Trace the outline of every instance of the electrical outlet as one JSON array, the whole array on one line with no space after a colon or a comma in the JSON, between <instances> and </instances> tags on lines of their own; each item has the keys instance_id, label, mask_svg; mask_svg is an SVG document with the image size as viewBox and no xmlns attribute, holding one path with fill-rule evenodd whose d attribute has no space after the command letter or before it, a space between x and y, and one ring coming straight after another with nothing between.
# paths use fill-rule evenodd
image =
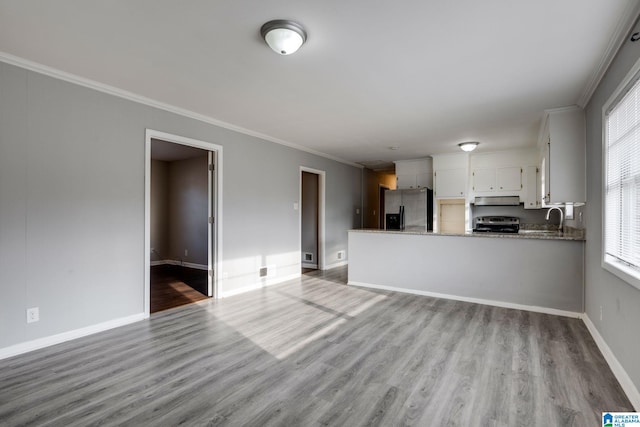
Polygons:
<instances>
[{"instance_id":1,"label":"electrical outlet","mask_svg":"<svg viewBox=\"0 0 640 427\"><path fill-rule=\"evenodd\" d=\"M34 308L29 308L26 310L27 322L27 323L31 323L38 322L39 320L39 307L32 307Z\"/></svg>"},{"instance_id":2,"label":"electrical outlet","mask_svg":"<svg viewBox=\"0 0 640 427\"><path fill-rule=\"evenodd\" d=\"M341 260L345 258L345 251L343 250L337 252L337 259Z\"/></svg>"},{"instance_id":3,"label":"electrical outlet","mask_svg":"<svg viewBox=\"0 0 640 427\"><path fill-rule=\"evenodd\" d=\"M184 256L187 257L188 257L188 249L185 249L184 252Z\"/></svg>"}]
</instances>

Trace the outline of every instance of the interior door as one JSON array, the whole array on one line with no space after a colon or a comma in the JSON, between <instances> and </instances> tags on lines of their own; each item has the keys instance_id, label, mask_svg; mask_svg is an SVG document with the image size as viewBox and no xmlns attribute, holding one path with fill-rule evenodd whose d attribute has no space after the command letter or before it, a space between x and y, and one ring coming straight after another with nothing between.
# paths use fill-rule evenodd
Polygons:
<instances>
[{"instance_id":1,"label":"interior door","mask_svg":"<svg viewBox=\"0 0 640 427\"><path fill-rule=\"evenodd\" d=\"M210 297L214 297L214 273L214 237L214 230L215 216L214 218L215 206L214 204L216 199L215 190L215 168L216 164L215 160L215 152L209 151L208 154L208 233L208 278L207 276L208 290L207 295Z\"/></svg>"}]
</instances>

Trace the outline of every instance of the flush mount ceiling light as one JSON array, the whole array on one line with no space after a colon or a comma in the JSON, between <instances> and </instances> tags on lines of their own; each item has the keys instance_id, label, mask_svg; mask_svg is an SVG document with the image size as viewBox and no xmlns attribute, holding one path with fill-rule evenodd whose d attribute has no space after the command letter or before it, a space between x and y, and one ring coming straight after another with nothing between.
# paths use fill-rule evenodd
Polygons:
<instances>
[{"instance_id":1,"label":"flush mount ceiling light","mask_svg":"<svg viewBox=\"0 0 640 427\"><path fill-rule=\"evenodd\" d=\"M283 55L288 55L297 51L302 45L306 41L307 35L303 27L299 24L293 21L287 20L274 20L266 23L261 27L261 35L270 48L277 53Z\"/></svg>"},{"instance_id":2,"label":"flush mount ceiling light","mask_svg":"<svg viewBox=\"0 0 640 427\"><path fill-rule=\"evenodd\" d=\"M468 152L473 151L479 144L479 142L462 142L464 143L459 143L458 145L463 151Z\"/></svg>"}]
</instances>

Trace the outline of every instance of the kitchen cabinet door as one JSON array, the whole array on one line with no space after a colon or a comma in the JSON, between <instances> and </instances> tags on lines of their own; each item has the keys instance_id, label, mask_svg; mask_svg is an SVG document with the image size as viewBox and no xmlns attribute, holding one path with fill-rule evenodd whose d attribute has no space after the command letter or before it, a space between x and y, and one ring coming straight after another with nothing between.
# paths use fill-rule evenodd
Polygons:
<instances>
[{"instance_id":1,"label":"kitchen cabinet door","mask_svg":"<svg viewBox=\"0 0 640 427\"><path fill-rule=\"evenodd\" d=\"M399 175L396 175L397 184L396 188L399 189L413 189L417 188L416 183L416 175L414 174L407 175L403 175L397 174Z\"/></svg>"},{"instance_id":2,"label":"kitchen cabinet door","mask_svg":"<svg viewBox=\"0 0 640 427\"><path fill-rule=\"evenodd\" d=\"M541 207L540 177L539 168L535 166L529 166L524 169L524 194L522 199L525 209L540 209Z\"/></svg>"},{"instance_id":3,"label":"kitchen cabinet door","mask_svg":"<svg viewBox=\"0 0 640 427\"><path fill-rule=\"evenodd\" d=\"M442 170L436 171L434 175L435 187L435 198L464 198L466 194L466 188L467 174L466 169L450 169L446 170Z\"/></svg>"},{"instance_id":4,"label":"kitchen cabinet door","mask_svg":"<svg viewBox=\"0 0 640 427\"><path fill-rule=\"evenodd\" d=\"M419 188L431 188L432 186L432 172L429 172L425 173L420 173L416 175L416 187Z\"/></svg>"},{"instance_id":5,"label":"kitchen cabinet door","mask_svg":"<svg viewBox=\"0 0 640 427\"><path fill-rule=\"evenodd\" d=\"M584 113L582 109L572 107L546 111L548 115L546 121L542 140L541 155L544 163L542 180L544 187L545 202L550 204L574 202L580 204L586 202L586 131Z\"/></svg>"},{"instance_id":6,"label":"kitchen cabinet door","mask_svg":"<svg viewBox=\"0 0 640 427\"><path fill-rule=\"evenodd\" d=\"M523 188L522 181L522 168L518 167L505 167L496 169L496 177L497 185L496 189L499 191L519 191Z\"/></svg>"},{"instance_id":7,"label":"kitchen cabinet door","mask_svg":"<svg viewBox=\"0 0 640 427\"><path fill-rule=\"evenodd\" d=\"M398 189L432 188L433 184L432 179L433 174L432 161L431 157L426 159L407 160L395 161L397 186Z\"/></svg>"},{"instance_id":8,"label":"kitchen cabinet door","mask_svg":"<svg viewBox=\"0 0 640 427\"><path fill-rule=\"evenodd\" d=\"M472 172L473 184L473 190L477 192L491 192L495 190L496 186L496 169L477 169Z\"/></svg>"}]
</instances>

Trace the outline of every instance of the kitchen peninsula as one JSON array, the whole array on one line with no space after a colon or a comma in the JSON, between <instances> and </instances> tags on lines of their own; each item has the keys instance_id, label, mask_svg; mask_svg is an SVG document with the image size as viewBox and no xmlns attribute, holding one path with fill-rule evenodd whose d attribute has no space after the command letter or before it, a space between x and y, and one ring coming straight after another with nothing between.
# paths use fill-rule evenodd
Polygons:
<instances>
[{"instance_id":1,"label":"kitchen peninsula","mask_svg":"<svg viewBox=\"0 0 640 427\"><path fill-rule=\"evenodd\" d=\"M529 233L513 234L443 234L421 231L350 230L349 235L349 285L383 289L558 314L577 316L583 312L583 290L584 237L578 234Z\"/></svg>"}]
</instances>

